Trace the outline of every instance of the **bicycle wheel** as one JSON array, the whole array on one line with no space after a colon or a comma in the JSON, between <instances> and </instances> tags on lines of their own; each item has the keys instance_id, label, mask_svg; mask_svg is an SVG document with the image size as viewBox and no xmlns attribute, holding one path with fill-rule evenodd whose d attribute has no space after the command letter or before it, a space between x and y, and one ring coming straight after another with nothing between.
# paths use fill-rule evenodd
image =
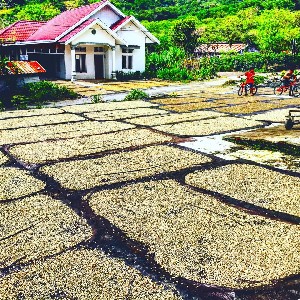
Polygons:
<instances>
[{"instance_id":1,"label":"bicycle wheel","mask_svg":"<svg viewBox=\"0 0 300 300\"><path fill-rule=\"evenodd\" d=\"M285 123L285 126L286 130L291 130L294 124L293 120L291 119L287 119Z\"/></svg>"},{"instance_id":2,"label":"bicycle wheel","mask_svg":"<svg viewBox=\"0 0 300 300\"><path fill-rule=\"evenodd\" d=\"M292 94L291 95L295 97L299 97L300 95L300 88L299 90L298 86L293 86L292 91L291 90Z\"/></svg>"},{"instance_id":3,"label":"bicycle wheel","mask_svg":"<svg viewBox=\"0 0 300 300\"><path fill-rule=\"evenodd\" d=\"M252 95L255 95L257 93L257 89L258 89L256 85L253 85L252 90Z\"/></svg>"},{"instance_id":4,"label":"bicycle wheel","mask_svg":"<svg viewBox=\"0 0 300 300\"><path fill-rule=\"evenodd\" d=\"M250 88L248 84L246 84L244 88L245 90L245 95L249 95L248 94L250 90Z\"/></svg>"},{"instance_id":5,"label":"bicycle wheel","mask_svg":"<svg viewBox=\"0 0 300 300\"><path fill-rule=\"evenodd\" d=\"M277 95L281 95L283 92L283 86L282 85L278 85L274 87L274 94Z\"/></svg>"},{"instance_id":6,"label":"bicycle wheel","mask_svg":"<svg viewBox=\"0 0 300 300\"><path fill-rule=\"evenodd\" d=\"M244 91L244 87L242 86L240 86L237 93L238 93L239 96L242 96Z\"/></svg>"}]
</instances>

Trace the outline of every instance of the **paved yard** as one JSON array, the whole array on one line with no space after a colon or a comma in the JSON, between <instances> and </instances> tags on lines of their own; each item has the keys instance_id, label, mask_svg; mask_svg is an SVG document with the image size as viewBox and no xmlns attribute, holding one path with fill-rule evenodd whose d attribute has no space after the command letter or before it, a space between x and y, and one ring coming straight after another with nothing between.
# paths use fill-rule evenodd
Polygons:
<instances>
[{"instance_id":1,"label":"paved yard","mask_svg":"<svg viewBox=\"0 0 300 300\"><path fill-rule=\"evenodd\" d=\"M62 102L57 107L0 113L0 299L136 299L273 300L295 300L300 298L300 159L300 124L287 132L283 125L288 108L300 105L299 98L272 96L272 89L262 88L256 97L239 97L232 86L223 87L218 84L226 81L221 78L217 83L195 83L169 87L163 81L159 85L165 87L149 100L139 100L63 106ZM213 144L220 137L229 139L232 147L221 151L223 140ZM129 84L116 85L108 91L116 92L129 90ZM151 85L144 82L134 86L146 89ZM212 145L213 151L206 151L211 141Z\"/></svg>"}]
</instances>

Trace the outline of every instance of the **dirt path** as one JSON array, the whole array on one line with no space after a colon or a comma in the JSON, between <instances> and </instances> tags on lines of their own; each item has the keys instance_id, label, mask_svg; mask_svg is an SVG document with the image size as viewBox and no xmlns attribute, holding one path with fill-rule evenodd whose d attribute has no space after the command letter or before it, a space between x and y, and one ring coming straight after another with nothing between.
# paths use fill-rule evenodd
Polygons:
<instances>
[{"instance_id":1,"label":"dirt path","mask_svg":"<svg viewBox=\"0 0 300 300\"><path fill-rule=\"evenodd\" d=\"M156 86L156 82L151 83L152 86L148 88L143 88L143 85L141 89L147 93L151 97L164 96L164 95L180 91L188 91L191 89L200 89L212 86L220 86L228 80L227 76L221 78L213 79L208 81L198 82L193 82L185 84L179 83L171 83L168 85ZM95 84L91 82L85 82L84 85L86 87L92 87L93 89L98 88L92 94L101 94L103 97L103 101L122 101L129 92L118 91L102 90L103 84ZM46 107L60 107L70 105L82 104L87 103L91 103L89 96L83 96L88 92L82 91L83 97L73 100L66 100L47 104ZM143 84L144 81L140 81L130 85L131 89L135 88L139 88L139 83ZM82 82L74 84L78 87L82 86ZM228 77L233 77L236 75L232 74ZM121 81L120 86L125 86ZM73 83L68 87L74 87Z\"/></svg>"}]
</instances>

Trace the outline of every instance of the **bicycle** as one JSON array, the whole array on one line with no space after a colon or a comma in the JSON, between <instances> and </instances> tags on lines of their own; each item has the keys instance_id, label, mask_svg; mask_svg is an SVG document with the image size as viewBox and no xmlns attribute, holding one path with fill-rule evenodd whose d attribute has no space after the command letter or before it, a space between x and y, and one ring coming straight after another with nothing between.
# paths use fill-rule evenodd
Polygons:
<instances>
[{"instance_id":1,"label":"bicycle","mask_svg":"<svg viewBox=\"0 0 300 300\"><path fill-rule=\"evenodd\" d=\"M286 119L285 126L286 130L291 130L294 125L296 124L300 124L300 120L295 120L295 118L299 118L300 116L300 109L296 109L298 108L289 110L289 113L287 117L286 115Z\"/></svg>"},{"instance_id":2,"label":"bicycle","mask_svg":"<svg viewBox=\"0 0 300 300\"><path fill-rule=\"evenodd\" d=\"M289 91L289 96L299 97L300 94L300 90L297 85L298 80L296 78L287 85L281 80L280 84L279 84L274 87L274 94L277 95L282 95L282 93L287 91L288 89Z\"/></svg>"},{"instance_id":3,"label":"bicycle","mask_svg":"<svg viewBox=\"0 0 300 300\"><path fill-rule=\"evenodd\" d=\"M250 85L245 82L241 82L240 86L239 87L238 92L237 92L239 96L242 96L243 94L247 95L249 91L250 91L252 95L255 95L257 92L257 87L254 83L252 89L250 89Z\"/></svg>"}]
</instances>

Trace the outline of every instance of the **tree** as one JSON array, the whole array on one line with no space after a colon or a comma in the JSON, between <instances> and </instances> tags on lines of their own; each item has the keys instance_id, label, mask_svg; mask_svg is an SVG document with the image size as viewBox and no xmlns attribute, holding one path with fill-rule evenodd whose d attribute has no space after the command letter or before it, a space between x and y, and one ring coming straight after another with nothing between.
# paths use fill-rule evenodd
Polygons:
<instances>
[{"instance_id":1,"label":"tree","mask_svg":"<svg viewBox=\"0 0 300 300\"><path fill-rule=\"evenodd\" d=\"M31 2L20 8L16 15L17 19L20 20L28 20L43 21L47 21L60 13L60 10L52 5L50 2L38 3Z\"/></svg>"},{"instance_id":2,"label":"tree","mask_svg":"<svg viewBox=\"0 0 300 300\"><path fill-rule=\"evenodd\" d=\"M257 34L256 38L256 42L259 47L261 51L268 52L272 51L273 52L290 51L293 39L299 40L300 36L300 30L297 24L296 14L288 10L280 9L273 9L275 10L267 11L263 12L258 18Z\"/></svg>"},{"instance_id":3,"label":"tree","mask_svg":"<svg viewBox=\"0 0 300 300\"><path fill-rule=\"evenodd\" d=\"M239 42L241 39L241 33L240 29L241 27L241 23L239 17L235 16L229 16L223 19L223 21L218 28L220 34L224 37L224 41L229 43L230 47L234 42Z\"/></svg>"},{"instance_id":4,"label":"tree","mask_svg":"<svg viewBox=\"0 0 300 300\"><path fill-rule=\"evenodd\" d=\"M171 34L171 41L177 46L184 49L187 54L192 54L197 44L197 39L198 37L196 31L197 18L188 18L184 20L180 20L176 21L172 29Z\"/></svg>"}]
</instances>

